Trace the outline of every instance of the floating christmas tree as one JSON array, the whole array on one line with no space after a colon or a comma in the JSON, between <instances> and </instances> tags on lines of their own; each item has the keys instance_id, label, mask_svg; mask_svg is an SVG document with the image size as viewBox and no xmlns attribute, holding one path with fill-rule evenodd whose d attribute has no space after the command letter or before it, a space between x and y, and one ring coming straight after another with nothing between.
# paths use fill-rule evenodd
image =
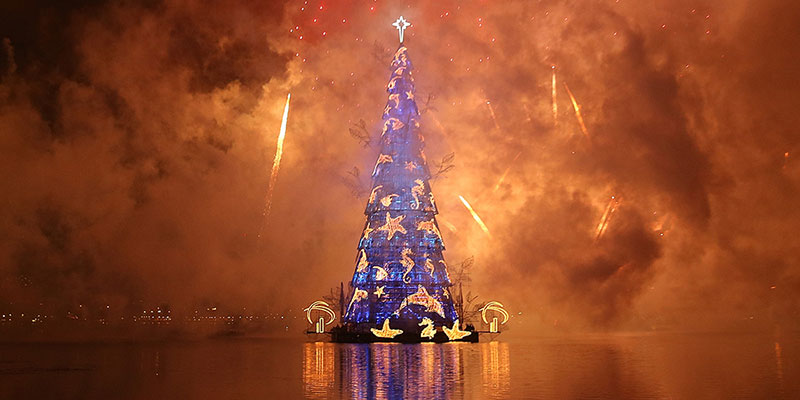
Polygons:
<instances>
[{"instance_id":1,"label":"floating christmas tree","mask_svg":"<svg viewBox=\"0 0 800 400\"><path fill-rule=\"evenodd\" d=\"M424 140L420 132L419 113L415 100L415 88L412 73L413 67L403 42L403 30L410 25L401 17L394 25L400 32L401 43L391 62L391 76L387 86L388 100L382 115L381 150L372 173L372 187L366 207L366 222L358 247L355 270L351 284L353 291L343 319L348 332L362 332L383 338L393 338L405 332L405 336L431 340L439 327L448 327L448 333L459 329L457 315L449 289L451 285L443 255L444 246L436 218L437 210L429 182L430 174L423 150ZM470 332L465 332L456 338L467 336Z\"/></svg>"}]
</instances>

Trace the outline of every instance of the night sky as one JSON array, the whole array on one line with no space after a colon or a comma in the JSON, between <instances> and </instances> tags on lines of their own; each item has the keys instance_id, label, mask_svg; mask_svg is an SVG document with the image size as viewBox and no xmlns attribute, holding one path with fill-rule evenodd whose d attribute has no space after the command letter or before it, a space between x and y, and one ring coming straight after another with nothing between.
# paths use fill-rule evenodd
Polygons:
<instances>
[{"instance_id":1,"label":"night sky","mask_svg":"<svg viewBox=\"0 0 800 400\"><path fill-rule=\"evenodd\" d=\"M41 307L59 315L80 306L135 311L140 305L167 304L178 312L209 303L255 310L300 309L352 277L381 126L390 62L398 42L392 22L401 14L414 24L404 34L414 70L429 167L434 171L455 165L432 181L450 268L474 255L471 290L482 301L501 300L512 313L524 312L519 325L540 332L563 329L756 329L797 326L800 314L800 111L800 6L784 0L708 0L440 1L238 1L60 2L6 0L0 12L0 308ZM290 91L292 98L282 160L267 221L261 218L285 100ZM459 194L469 201L489 228L487 236L462 205ZM568 92L572 92L586 127L583 131ZM354 137L362 122L371 139ZM553 70L556 76L556 112L553 108ZM610 203L606 228L597 234Z\"/></svg>"}]
</instances>

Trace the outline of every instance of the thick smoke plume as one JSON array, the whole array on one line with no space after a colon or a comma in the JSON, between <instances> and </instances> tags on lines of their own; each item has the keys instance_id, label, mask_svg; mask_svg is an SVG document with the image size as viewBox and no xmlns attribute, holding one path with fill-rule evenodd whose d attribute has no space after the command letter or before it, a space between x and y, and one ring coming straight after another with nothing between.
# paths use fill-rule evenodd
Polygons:
<instances>
[{"instance_id":1,"label":"thick smoke plume","mask_svg":"<svg viewBox=\"0 0 800 400\"><path fill-rule=\"evenodd\" d=\"M431 169L453 152L455 167L433 181L449 263L475 255L471 289L485 300L502 300L516 315L517 326L538 329L693 329L787 327L797 319L800 300L800 243L794 234L800 223L798 207L800 71L800 6L783 1L618 1L260 2L230 0L212 3L183 1L61 3L57 6L14 2L0 7L0 152L0 307L40 306L58 312L107 306L120 312L158 303L185 310L208 304L260 310L297 309L351 277L385 93L388 62L398 42L390 21L402 14L414 24L404 36L416 69L417 96ZM292 92L292 108L267 232L257 239L284 100ZM493 234L486 236L459 201L459 194L468 199ZM602 236L596 230L611 197L620 200ZM555 66L559 111L554 122L550 79ZM587 128L583 134L564 83L575 96Z\"/></svg>"}]
</instances>

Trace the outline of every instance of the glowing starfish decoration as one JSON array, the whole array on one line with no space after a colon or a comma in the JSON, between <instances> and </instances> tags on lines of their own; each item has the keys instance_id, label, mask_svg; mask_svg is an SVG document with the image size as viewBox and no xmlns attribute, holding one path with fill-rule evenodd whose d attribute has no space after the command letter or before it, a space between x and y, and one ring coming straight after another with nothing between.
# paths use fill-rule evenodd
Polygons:
<instances>
[{"instance_id":1,"label":"glowing starfish decoration","mask_svg":"<svg viewBox=\"0 0 800 400\"><path fill-rule=\"evenodd\" d=\"M404 39L404 32L411 24L406 20L405 20L403 16L401 16L391 25L396 27L399 33L399 37L400 43L403 43Z\"/></svg>"},{"instance_id":2,"label":"glowing starfish decoration","mask_svg":"<svg viewBox=\"0 0 800 400\"><path fill-rule=\"evenodd\" d=\"M375 229L372 229L368 223L365 229L364 228L363 238L364 240L368 240L369 238L369 234Z\"/></svg>"},{"instance_id":3,"label":"glowing starfish decoration","mask_svg":"<svg viewBox=\"0 0 800 400\"><path fill-rule=\"evenodd\" d=\"M405 217L403 214L395 218L391 217L389 211L386 214L386 223L382 226L376 230L382 231L386 231L388 235L388 239L386 240L391 240L396 233L400 233L405 234L407 233L406 229L401 225L401 223Z\"/></svg>"},{"instance_id":4,"label":"glowing starfish decoration","mask_svg":"<svg viewBox=\"0 0 800 400\"><path fill-rule=\"evenodd\" d=\"M403 333L403 331L399 329L391 329L389 325L389 320L387 317L384 321L381 329L370 328L370 330L375 336L383 338L393 338L398 335Z\"/></svg>"},{"instance_id":5,"label":"glowing starfish decoration","mask_svg":"<svg viewBox=\"0 0 800 400\"><path fill-rule=\"evenodd\" d=\"M444 325L443 329L448 338L452 341L454 340L458 340L470 335L472 332L468 331L464 331L460 329L459 323L459 319L456 319L452 328L445 327Z\"/></svg>"}]
</instances>

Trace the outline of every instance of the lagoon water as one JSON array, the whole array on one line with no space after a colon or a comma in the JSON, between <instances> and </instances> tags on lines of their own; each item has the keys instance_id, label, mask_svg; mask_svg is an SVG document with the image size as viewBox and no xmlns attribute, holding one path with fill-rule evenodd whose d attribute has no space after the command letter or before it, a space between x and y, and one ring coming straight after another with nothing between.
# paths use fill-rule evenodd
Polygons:
<instances>
[{"instance_id":1,"label":"lagoon water","mask_svg":"<svg viewBox=\"0 0 800 400\"><path fill-rule=\"evenodd\" d=\"M800 340L797 336L697 334L634 334L515 339L496 342L404 345L400 344L337 344L286 339L239 338L181 342L93 344L0 344L0 399L355 399L448 398L491 399L495 398L540 399L800 399Z\"/></svg>"}]
</instances>

